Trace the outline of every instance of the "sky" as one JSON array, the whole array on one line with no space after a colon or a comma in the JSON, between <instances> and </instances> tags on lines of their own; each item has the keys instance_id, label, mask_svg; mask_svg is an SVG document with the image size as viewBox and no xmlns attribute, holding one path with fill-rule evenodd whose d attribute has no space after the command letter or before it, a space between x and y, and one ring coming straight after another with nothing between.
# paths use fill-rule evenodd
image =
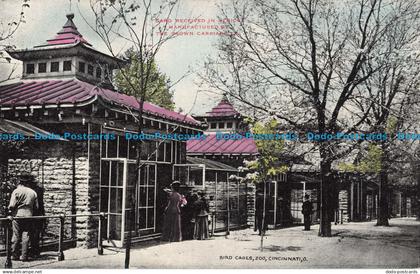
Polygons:
<instances>
[{"instance_id":1,"label":"sky","mask_svg":"<svg viewBox=\"0 0 420 274\"><path fill-rule=\"evenodd\" d=\"M221 97L216 94L198 92L196 71L202 69L204 57L215 55L216 51L214 45L217 41L217 36L181 36L174 39L165 44L158 54L157 61L161 71L167 75L172 81L176 81L189 71L194 72L189 74L173 87L176 109L182 108L184 112L192 114L203 114L217 104ZM47 39L51 39L62 27L67 20L65 15L70 12L70 1L71 3L71 10L75 15L74 21L80 33L98 50L106 53L108 52L103 42L84 20L83 17L93 25L94 16L89 6L89 0L29 0L30 8L25 9L26 23L22 24L12 38L5 42L14 45L19 49L30 48L34 46L44 44ZM176 18L184 19L191 18L217 19L217 5L228 0L181 0ZM18 0L0 0L0 23L8 23L13 18L18 18L22 2ZM10 71L12 65L2 62L0 64L0 79L4 79L5 75ZM115 43L123 48L126 43L116 39ZM21 73L20 63L16 72L17 76ZM19 63L13 59L12 63ZM153 5L158 1L153 0Z\"/></svg>"}]
</instances>

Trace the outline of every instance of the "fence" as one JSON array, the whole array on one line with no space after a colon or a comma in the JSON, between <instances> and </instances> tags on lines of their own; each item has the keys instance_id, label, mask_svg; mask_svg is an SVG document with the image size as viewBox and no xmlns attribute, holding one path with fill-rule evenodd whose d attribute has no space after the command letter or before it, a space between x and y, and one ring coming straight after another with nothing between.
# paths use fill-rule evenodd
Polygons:
<instances>
[{"instance_id":1,"label":"fence","mask_svg":"<svg viewBox=\"0 0 420 274\"><path fill-rule=\"evenodd\" d=\"M5 268L12 268L12 259L11 261L12 254L11 250L12 222L15 220L43 220L47 222L47 220L58 220L59 227L58 227L57 235L53 236L49 235L50 243L54 243L58 245L57 256L57 260L60 261L64 260L64 253L63 253L66 228L66 219L71 218L92 217L96 217L99 219L98 232L98 243L97 247L99 255L103 255L102 236L102 225L107 217L107 213L98 213L94 214L85 214L63 215L65 214L46 216L18 217L13 217L11 216L3 218L0 218L0 224L2 225L3 233L2 237L3 241L4 249L6 256ZM49 223L55 224L55 222L51 222Z\"/></svg>"}]
</instances>

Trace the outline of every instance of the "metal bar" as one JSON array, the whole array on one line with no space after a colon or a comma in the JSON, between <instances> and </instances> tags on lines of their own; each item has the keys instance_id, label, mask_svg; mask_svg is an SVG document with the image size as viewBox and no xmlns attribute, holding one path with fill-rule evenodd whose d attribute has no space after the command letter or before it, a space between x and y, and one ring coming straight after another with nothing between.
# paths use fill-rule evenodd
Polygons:
<instances>
[{"instance_id":1,"label":"metal bar","mask_svg":"<svg viewBox=\"0 0 420 274\"><path fill-rule=\"evenodd\" d=\"M230 235L230 197L229 180L229 176L227 173L227 182L226 180L227 188L227 228L226 235Z\"/></svg>"},{"instance_id":2,"label":"metal bar","mask_svg":"<svg viewBox=\"0 0 420 274\"><path fill-rule=\"evenodd\" d=\"M64 225L65 217L63 214L60 218L60 231L59 238L58 255L58 261L63 261L64 259L63 247L64 233Z\"/></svg>"},{"instance_id":3,"label":"metal bar","mask_svg":"<svg viewBox=\"0 0 420 274\"><path fill-rule=\"evenodd\" d=\"M278 190L278 186L277 181L272 181L272 182L274 185L274 192L275 192L273 196L274 202L274 214L273 218L274 228L276 228L277 222L277 202L278 196L277 198ZM304 190L305 188L305 183L304 185ZM305 193L305 190L304 191Z\"/></svg>"},{"instance_id":4,"label":"metal bar","mask_svg":"<svg viewBox=\"0 0 420 274\"><path fill-rule=\"evenodd\" d=\"M126 219L125 221L126 215L126 202L127 182L127 172L128 168L127 159L125 159L122 164L123 164L123 172L122 177L123 175L123 186L122 201L121 208L122 206L121 213L122 211L121 216L122 220L121 221L121 238L122 243L124 241L125 233L125 225ZM117 170L118 176L122 176L119 173L119 167L117 164ZM115 206L118 207L118 205Z\"/></svg>"},{"instance_id":5,"label":"metal bar","mask_svg":"<svg viewBox=\"0 0 420 274\"><path fill-rule=\"evenodd\" d=\"M211 235L212 238L214 236L215 224L215 215L213 212L211 215L212 222Z\"/></svg>"},{"instance_id":6,"label":"metal bar","mask_svg":"<svg viewBox=\"0 0 420 274\"><path fill-rule=\"evenodd\" d=\"M5 235L6 253L6 261L4 266L7 270L8 269L12 268L11 251L11 239L10 234L11 236L10 230L12 223L13 218L11 217L9 217L5 223Z\"/></svg>"},{"instance_id":7,"label":"metal bar","mask_svg":"<svg viewBox=\"0 0 420 274\"><path fill-rule=\"evenodd\" d=\"M157 166L155 163L154 168L154 200L153 205L154 223L154 232L156 232L156 219L157 197L157 175L158 169L157 171Z\"/></svg>"},{"instance_id":8,"label":"metal bar","mask_svg":"<svg viewBox=\"0 0 420 274\"><path fill-rule=\"evenodd\" d=\"M202 165L202 189L205 190L205 186L206 174L206 166L204 165ZM187 168L190 169L190 167Z\"/></svg>"},{"instance_id":9,"label":"metal bar","mask_svg":"<svg viewBox=\"0 0 420 274\"><path fill-rule=\"evenodd\" d=\"M102 240L103 242L102 235L102 225L104 221L105 217L105 214L103 213L102 212L99 216L98 239L98 255L103 255L103 245Z\"/></svg>"},{"instance_id":10,"label":"metal bar","mask_svg":"<svg viewBox=\"0 0 420 274\"><path fill-rule=\"evenodd\" d=\"M215 174L215 206L214 211L215 219L216 221L217 211L218 211L217 208L218 193L217 189L217 185L218 181L217 172ZM216 227L216 224L215 225Z\"/></svg>"},{"instance_id":11,"label":"metal bar","mask_svg":"<svg viewBox=\"0 0 420 274\"><path fill-rule=\"evenodd\" d=\"M237 181L237 195L238 193L237 200L237 217L238 223L240 226L241 222L240 205L240 183L241 182Z\"/></svg>"},{"instance_id":12,"label":"metal bar","mask_svg":"<svg viewBox=\"0 0 420 274\"><path fill-rule=\"evenodd\" d=\"M206 165L204 164L173 164L174 167L197 167L195 168L199 169ZM216 171L233 172L238 172L238 170L234 169L228 169L216 168L206 167L207 170ZM159 161L158 163L160 163Z\"/></svg>"},{"instance_id":13,"label":"metal bar","mask_svg":"<svg viewBox=\"0 0 420 274\"><path fill-rule=\"evenodd\" d=\"M32 220L39 219L45 219L60 218L64 216L65 218L82 217L93 217L98 216L98 217L102 214L100 213L93 213L91 214L77 214L63 215L65 214L58 215L40 216L22 217L13 217L13 220L23 220L28 219ZM10 220L11 217L3 217L5 218L0 218L0 221L5 221ZM103 214L107 214L109 213L105 213Z\"/></svg>"}]
</instances>

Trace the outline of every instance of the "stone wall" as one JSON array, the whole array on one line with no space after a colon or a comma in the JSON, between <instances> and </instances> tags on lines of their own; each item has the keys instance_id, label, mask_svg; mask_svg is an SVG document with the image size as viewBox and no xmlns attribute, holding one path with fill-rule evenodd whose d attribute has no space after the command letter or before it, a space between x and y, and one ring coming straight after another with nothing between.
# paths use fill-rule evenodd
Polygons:
<instances>
[{"instance_id":1,"label":"stone wall","mask_svg":"<svg viewBox=\"0 0 420 274\"><path fill-rule=\"evenodd\" d=\"M253 227L255 224L255 199L256 187L254 183L250 182L251 183L247 183L246 188L247 186L247 225Z\"/></svg>"},{"instance_id":2,"label":"stone wall","mask_svg":"<svg viewBox=\"0 0 420 274\"><path fill-rule=\"evenodd\" d=\"M87 214L97 210L99 190L97 190L99 178L98 174L99 170L99 163L93 161L89 164L88 149L87 151L88 144L84 142L53 142L37 142L29 143L22 153L18 155L10 156L8 163L8 172L11 177L16 177L24 170L32 173L35 177L39 185L44 188L44 202L46 215L56 215L63 214L67 215L76 214ZM78 217L78 218L65 218L65 239L77 239L78 246L84 246L91 247L96 245L96 218ZM58 237L59 225L59 219L47 219L44 237L54 239Z\"/></svg>"},{"instance_id":3,"label":"stone wall","mask_svg":"<svg viewBox=\"0 0 420 274\"><path fill-rule=\"evenodd\" d=\"M349 222L350 220L349 210L350 204L349 199L349 195L347 190L340 190L339 193L339 216L339 220L340 222L342 218L343 220L343 222Z\"/></svg>"}]
</instances>

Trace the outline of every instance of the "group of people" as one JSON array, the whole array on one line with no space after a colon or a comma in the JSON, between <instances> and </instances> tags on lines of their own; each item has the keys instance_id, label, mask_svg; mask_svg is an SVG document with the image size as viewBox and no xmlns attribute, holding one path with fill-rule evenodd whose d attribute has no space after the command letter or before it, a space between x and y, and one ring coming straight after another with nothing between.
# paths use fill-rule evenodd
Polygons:
<instances>
[{"instance_id":1,"label":"group of people","mask_svg":"<svg viewBox=\"0 0 420 274\"><path fill-rule=\"evenodd\" d=\"M12 193L9 205L9 213L15 217L25 217L40 216L44 215L43 194L43 189L37 185L32 175L28 173L23 173L20 177L17 188ZM40 219L13 219L12 225L13 229L12 246L12 259L26 261L30 258L34 258L40 255L40 249L39 245L40 237L44 224L44 220ZM168 201L164 210L164 222L163 227L162 240L172 242L177 242L182 240L181 208L186 204L186 199L180 192L180 182L174 181L166 191L168 196ZM189 208L193 210L192 215L194 224L193 239L204 240L209 238L209 207L204 192L199 191L198 193L193 195L192 204ZM267 229L267 222L264 217L268 211L268 206L264 202L264 193L262 189L257 189L256 194L255 230L258 230L259 235L263 235ZM309 196L305 194L305 200L302 207L302 213L304 216L304 230L310 230L311 218L313 211Z\"/></svg>"},{"instance_id":2,"label":"group of people","mask_svg":"<svg viewBox=\"0 0 420 274\"><path fill-rule=\"evenodd\" d=\"M16 189L12 192L8 208L9 214L15 217L24 217L40 216L44 215L43 193L43 189L37 185L34 177L29 173L24 172L20 175L18 184ZM16 260L27 261L31 258L37 258L40 254L40 236L43 230L44 220L40 219L13 219L12 224L13 235L12 238L12 260Z\"/></svg>"},{"instance_id":3,"label":"group of people","mask_svg":"<svg viewBox=\"0 0 420 274\"><path fill-rule=\"evenodd\" d=\"M182 236L181 207L185 205L186 201L184 196L180 194L180 182L174 181L171 185L171 190L167 189L168 197L168 202L164 210L164 221L162 237L162 241L178 242L182 240ZM194 201L192 207L194 219L193 217L194 227L193 238L199 240L204 240L209 238L209 229L208 225L209 207L204 192L198 192L194 197Z\"/></svg>"},{"instance_id":4,"label":"group of people","mask_svg":"<svg viewBox=\"0 0 420 274\"><path fill-rule=\"evenodd\" d=\"M164 210L164 222L162 240L172 242L182 241L181 208L185 203L185 197L179 193L180 187L180 183L176 181L171 184L171 190L167 189L168 197L168 202ZM193 217L194 226L193 239L203 240L209 238L208 218L209 214L209 208L204 192L198 192L198 197L196 196L193 200L193 204L192 208L194 212ZM269 206L263 201L267 200L264 196L264 192L262 188L258 188L256 191L255 210L255 225L254 230L258 231L259 235L264 235L268 227L268 225L265 217L267 214ZM304 216L304 230L310 230L311 220L311 216L313 213L313 208L308 194L305 194L301 212Z\"/></svg>"}]
</instances>

